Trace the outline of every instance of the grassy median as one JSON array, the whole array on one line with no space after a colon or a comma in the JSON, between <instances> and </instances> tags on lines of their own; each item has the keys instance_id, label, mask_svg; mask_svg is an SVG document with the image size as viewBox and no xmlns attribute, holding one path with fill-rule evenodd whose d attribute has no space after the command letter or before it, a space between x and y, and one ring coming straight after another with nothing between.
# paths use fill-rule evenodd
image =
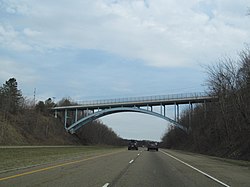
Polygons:
<instances>
[{"instance_id":1,"label":"grassy median","mask_svg":"<svg viewBox=\"0 0 250 187\"><path fill-rule=\"evenodd\" d=\"M44 147L40 146L34 147L0 147L0 173L6 171L14 169L30 167L37 165L63 161L68 160L96 155L111 152L122 148L117 147L105 146L64 146L66 147L58 146Z\"/></svg>"}]
</instances>

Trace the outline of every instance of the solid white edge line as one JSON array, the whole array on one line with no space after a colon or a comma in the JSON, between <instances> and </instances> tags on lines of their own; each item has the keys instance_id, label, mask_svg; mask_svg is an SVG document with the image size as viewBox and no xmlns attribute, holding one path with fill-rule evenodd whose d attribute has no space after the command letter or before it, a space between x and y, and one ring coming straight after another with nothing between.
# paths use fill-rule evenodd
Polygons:
<instances>
[{"instance_id":1,"label":"solid white edge line","mask_svg":"<svg viewBox=\"0 0 250 187\"><path fill-rule=\"evenodd\" d=\"M106 183L106 184L101 187L108 187L109 185L109 183Z\"/></svg>"},{"instance_id":2,"label":"solid white edge line","mask_svg":"<svg viewBox=\"0 0 250 187\"><path fill-rule=\"evenodd\" d=\"M134 160L133 159L128 163L131 164Z\"/></svg>"},{"instance_id":3,"label":"solid white edge line","mask_svg":"<svg viewBox=\"0 0 250 187\"><path fill-rule=\"evenodd\" d=\"M191 168L204 175L209 178L226 187L230 187L230 186L224 183L208 174L198 169L183 161L165 152L160 150L160 153L161 151L164 155L165 154L170 157L178 161Z\"/></svg>"}]
</instances>

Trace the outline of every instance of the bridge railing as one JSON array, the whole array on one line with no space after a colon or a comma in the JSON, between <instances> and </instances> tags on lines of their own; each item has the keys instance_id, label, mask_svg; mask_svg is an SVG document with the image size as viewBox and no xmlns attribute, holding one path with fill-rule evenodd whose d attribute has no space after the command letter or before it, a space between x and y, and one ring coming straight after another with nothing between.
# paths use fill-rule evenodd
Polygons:
<instances>
[{"instance_id":1,"label":"bridge railing","mask_svg":"<svg viewBox=\"0 0 250 187\"><path fill-rule=\"evenodd\" d=\"M212 97L207 94L208 93L202 92L199 92L195 93L186 93L178 94L160 95L152 96L134 97L121 98L111 99L96 100L84 101L78 101L77 103L81 105L92 105L107 104L124 103L139 102L162 101L160 100L164 101L176 99L190 99L208 97Z\"/></svg>"}]
</instances>

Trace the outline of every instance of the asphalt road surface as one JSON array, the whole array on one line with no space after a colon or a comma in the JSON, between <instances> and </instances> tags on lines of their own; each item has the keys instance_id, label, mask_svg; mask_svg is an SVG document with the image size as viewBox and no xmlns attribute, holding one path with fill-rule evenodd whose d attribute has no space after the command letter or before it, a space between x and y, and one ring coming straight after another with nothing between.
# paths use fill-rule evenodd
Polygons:
<instances>
[{"instance_id":1,"label":"asphalt road surface","mask_svg":"<svg viewBox=\"0 0 250 187\"><path fill-rule=\"evenodd\" d=\"M200 168L196 168L169 154L166 150L150 151L140 149L137 151L132 151L124 150L90 157L61 163L40 166L27 169L14 171L0 174L0 187L9 186L54 186L67 187L71 186L94 187L112 187L110 186L125 187L166 187L170 186L177 187L191 187L200 186L204 187L221 186L228 186L231 185L221 179L216 178L215 174L210 175L206 173Z\"/></svg>"}]
</instances>

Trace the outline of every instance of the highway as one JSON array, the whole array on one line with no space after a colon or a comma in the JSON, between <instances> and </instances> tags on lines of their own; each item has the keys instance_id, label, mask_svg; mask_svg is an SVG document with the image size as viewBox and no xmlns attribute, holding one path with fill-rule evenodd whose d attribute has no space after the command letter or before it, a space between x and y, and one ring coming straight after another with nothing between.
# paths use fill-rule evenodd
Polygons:
<instances>
[{"instance_id":1,"label":"highway","mask_svg":"<svg viewBox=\"0 0 250 187\"><path fill-rule=\"evenodd\" d=\"M209 166L204 168L197 168L174 156L165 150L153 151L147 151L141 148L137 151L120 150L109 153L104 153L85 158L80 158L73 160L57 163L8 172L2 173L0 175L0 187L9 186L54 186L67 187L72 186L95 187L109 187L113 186L122 187L136 187L140 186L147 187L167 187L165 186L182 187L186 186L191 187L200 186L204 187L219 186L232 186L227 183L233 183L233 181L229 181L232 175L228 177L223 175L221 171L215 172L208 174L204 171L213 166ZM247 183L237 183L243 186L247 186ZM229 170L226 167L225 170Z\"/></svg>"}]
</instances>

